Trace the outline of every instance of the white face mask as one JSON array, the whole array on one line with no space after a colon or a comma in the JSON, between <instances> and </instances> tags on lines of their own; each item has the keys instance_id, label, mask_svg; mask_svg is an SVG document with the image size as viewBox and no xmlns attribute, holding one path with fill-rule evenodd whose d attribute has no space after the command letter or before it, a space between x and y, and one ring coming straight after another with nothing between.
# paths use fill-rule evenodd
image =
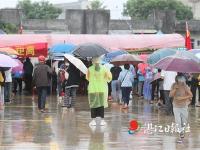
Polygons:
<instances>
[{"instance_id":1,"label":"white face mask","mask_svg":"<svg viewBox=\"0 0 200 150\"><path fill-rule=\"evenodd\" d=\"M64 64L67 66L69 66L69 63L67 62Z\"/></svg>"}]
</instances>

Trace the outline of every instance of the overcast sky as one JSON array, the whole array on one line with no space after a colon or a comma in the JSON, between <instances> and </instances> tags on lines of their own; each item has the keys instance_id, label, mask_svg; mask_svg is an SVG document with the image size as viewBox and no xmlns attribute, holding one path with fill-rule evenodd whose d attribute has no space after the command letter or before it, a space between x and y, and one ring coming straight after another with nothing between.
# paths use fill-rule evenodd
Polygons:
<instances>
[{"instance_id":1,"label":"overcast sky","mask_svg":"<svg viewBox=\"0 0 200 150\"><path fill-rule=\"evenodd\" d=\"M123 8L123 4L128 0L100 0L103 2L107 9L109 9L113 12L110 13L115 16L116 16L117 19L119 15L120 18ZM18 2L20 0L0 0L0 8L14 8ZM59 3L74 2L79 0L48 0L49 2L54 4ZM33 1L42 1L40 0L30 0Z\"/></svg>"}]
</instances>

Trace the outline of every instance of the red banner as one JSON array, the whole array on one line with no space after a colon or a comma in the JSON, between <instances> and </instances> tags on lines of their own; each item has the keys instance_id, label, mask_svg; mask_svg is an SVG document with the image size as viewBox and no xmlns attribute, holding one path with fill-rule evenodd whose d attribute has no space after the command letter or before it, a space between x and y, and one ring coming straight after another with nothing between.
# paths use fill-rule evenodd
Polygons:
<instances>
[{"instance_id":1,"label":"red banner","mask_svg":"<svg viewBox=\"0 0 200 150\"><path fill-rule=\"evenodd\" d=\"M46 57L47 57L48 51L48 47L47 43L34 43L36 44L20 45L11 47L13 48L19 53L19 57L37 57L41 55L45 56Z\"/></svg>"}]
</instances>

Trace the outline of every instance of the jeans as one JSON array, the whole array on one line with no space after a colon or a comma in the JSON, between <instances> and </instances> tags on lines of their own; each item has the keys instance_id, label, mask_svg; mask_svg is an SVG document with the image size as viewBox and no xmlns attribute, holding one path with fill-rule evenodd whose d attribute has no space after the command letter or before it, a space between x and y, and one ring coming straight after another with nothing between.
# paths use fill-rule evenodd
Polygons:
<instances>
[{"instance_id":1,"label":"jeans","mask_svg":"<svg viewBox=\"0 0 200 150\"><path fill-rule=\"evenodd\" d=\"M13 90L14 93L17 93L17 88L19 84L19 93L23 92L22 91L22 79L20 78L13 78L14 89Z\"/></svg>"},{"instance_id":2,"label":"jeans","mask_svg":"<svg viewBox=\"0 0 200 150\"><path fill-rule=\"evenodd\" d=\"M121 90L120 81L116 80L113 80L111 83L112 92L111 93L113 100L117 102L117 101L120 102L121 100Z\"/></svg>"},{"instance_id":3,"label":"jeans","mask_svg":"<svg viewBox=\"0 0 200 150\"><path fill-rule=\"evenodd\" d=\"M129 104L130 95L132 88L133 87L121 87L122 91L122 98L124 102L124 104L128 104L127 105Z\"/></svg>"},{"instance_id":4,"label":"jeans","mask_svg":"<svg viewBox=\"0 0 200 150\"><path fill-rule=\"evenodd\" d=\"M10 102L11 95L12 87L12 83L10 82L5 82L4 91L4 101L6 102Z\"/></svg>"},{"instance_id":5,"label":"jeans","mask_svg":"<svg viewBox=\"0 0 200 150\"><path fill-rule=\"evenodd\" d=\"M66 86L65 90L64 105L64 106L69 107L74 107L75 105L75 101L77 88L76 87L72 87L68 88Z\"/></svg>"},{"instance_id":6,"label":"jeans","mask_svg":"<svg viewBox=\"0 0 200 150\"><path fill-rule=\"evenodd\" d=\"M138 84L138 92L139 96L143 96L143 89L144 81L139 81Z\"/></svg>"},{"instance_id":7,"label":"jeans","mask_svg":"<svg viewBox=\"0 0 200 150\"><path fill-rule=\"evenodd\" d=\"M40 87L37 87L38 95L38 108L41 109L45 109L46 98L47 96L47 91L48 87L44 86Z\"/></svg>"},{"instance_id":8,"label":"jeans","mask_svg":"<svg viewBox=\"0 0 200 150\"><path fill-rule=\"evenodd\" d=\"M172 98L169 97L169 95L170 91L166 90L164 90L164 96L166 108L166 112L168 115L173 114L173 109L172 102Z\"/></svg>"},{"instance_id":9,"label":"jeans","mask_svg":"<svg viewBox=\"0 0 200 150\"><path fill-rule=\"evenodd\" d=\"M0 85L0 105L3 105L4 103L4 87Z\"/></svg>"},{"instance_id":10,"label":"jeans","mask_svg":"<svg viewBox=\"0 0 200 150\"><path fill-rule=\"evenodd\" d=\"M184 130L184 126L185 127L188 121L188 108L187 107L179 108L175 107L173 108L175 119L175 123L178 124L178 128L179 132L185 131Z\"/></svg>"}]
</instances>

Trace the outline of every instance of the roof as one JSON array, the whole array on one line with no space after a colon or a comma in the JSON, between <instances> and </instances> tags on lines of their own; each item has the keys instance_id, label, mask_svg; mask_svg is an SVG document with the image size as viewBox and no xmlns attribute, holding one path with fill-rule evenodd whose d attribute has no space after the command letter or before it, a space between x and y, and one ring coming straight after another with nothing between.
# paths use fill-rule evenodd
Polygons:
<instances>
[{"instance_id":1,"label":"roof","mask_svg":"<svg viewBox=\"0 0 200 150\"><path fill-rule=\"evenodd\" d=\"M19 34L12 35L8 34L10 35L0 35L0 47L29 44L45 42L48 43L49 47L50 47L55 44L60 43L65 43L63 42L74 44L76 45L86 43L96 43L101 45L109 49L151 49L180 47L184 47L185 40L183 36L179 34L143 34L115 35L98 35L92 34L94 35L88 34L67 34L69 35L63 34L23 34L19 35Z\"/></svg>"}]
</instances>

